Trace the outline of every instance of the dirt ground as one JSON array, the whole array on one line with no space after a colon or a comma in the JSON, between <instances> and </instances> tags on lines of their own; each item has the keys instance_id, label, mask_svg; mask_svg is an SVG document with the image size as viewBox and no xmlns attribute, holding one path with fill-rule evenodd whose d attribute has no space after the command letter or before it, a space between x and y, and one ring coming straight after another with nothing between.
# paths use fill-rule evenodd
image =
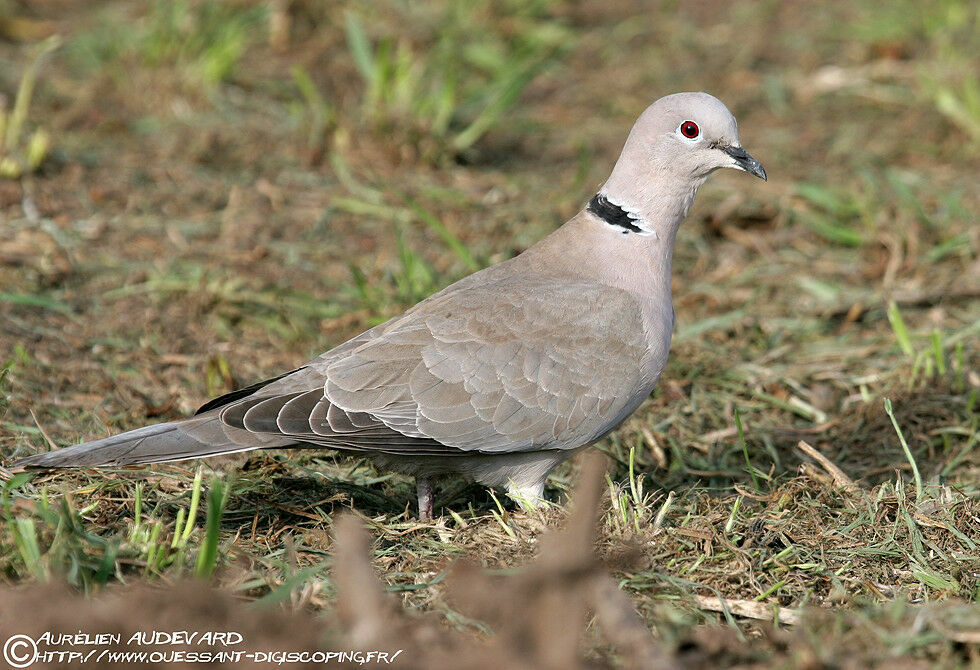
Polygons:
<instances>
[{"instance_id":1,"label":"dirt ground","mask_svg":"<svg viewBox=\"0 0 980 670\"><path fill-rule=\"evenodd\" d=\"M292 639L296 649L403 648L402 667L437 667L462 657L525 667L980 667L980 402L980 78L980 6L968 0L830 3L466 1L346 3L303 0L158 2L0 1L0 270L0 528L0 638L18 632L19 612L39 601L51 607L29 631L127 629L131 603L160 601L159 626L176 625L181 602L199 618L246 631L253 649ZM259 451L215 464L20 476L3 469L20 456L191 413L212 396L291 369L479 267L513 256L577 212L603 182L636 116L657 96L680 90L705 90L723 99L738 119L743 146L766 166L768 183L736 173L712 175L678 236L673 281L678 323L668 368L650 400L597 448L607 456L605 479L574 460L551 477L548 508L523 514L498 495L458 480L436 486L437 522L415 521L412 481L327 452ZM580 506L564 504L575 481L602 483ZM207 579L215 611L194 609L202 591L195 579ZM296 623L281 629L266 625L271 610Z\"/></svg>"}]
</instances>

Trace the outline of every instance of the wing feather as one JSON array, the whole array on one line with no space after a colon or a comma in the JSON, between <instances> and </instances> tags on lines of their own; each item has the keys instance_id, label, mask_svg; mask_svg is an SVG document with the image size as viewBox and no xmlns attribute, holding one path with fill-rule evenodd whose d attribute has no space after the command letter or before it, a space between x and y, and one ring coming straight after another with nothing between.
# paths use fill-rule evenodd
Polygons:
<instances>
[{"instance_id":1,"label":"wing feather","mask_svg":"<svg viewBox=\"0 0 980 670\"><path fill-rule=\"evenodd\" d=\"M326 370L326 396L329 402L346 410L366 413L398 432L426 437L463 451L502 452L541 448L573 448L610 430L625 416L624 408L637 404L629 392L636 389L647 342L638 305L623 291L585 281L545 282L532 286L524 279L487 286L474 286L415 311L410 322L380 335L352 351L350 356L333 360Z\"/></svg>"},{"instance_id":2,"label":"wing feather","mask_svg":"<svg viewBox=\"0 0 980 670\"><path fill-rule=\"evenodd\" d=\"M253 396L229 398L212 410L226 439L237 444L276 445L291 442L368 452L403 454L503 453L533 449L563 449L580 447L612 429L637 403L635 392L647 343L638 306L625 292L584 280L529 279L525 275L482 284L473 280L428 299L405 314L356 337L291 374L257 386Z\"/></svg>"}]
</instances>

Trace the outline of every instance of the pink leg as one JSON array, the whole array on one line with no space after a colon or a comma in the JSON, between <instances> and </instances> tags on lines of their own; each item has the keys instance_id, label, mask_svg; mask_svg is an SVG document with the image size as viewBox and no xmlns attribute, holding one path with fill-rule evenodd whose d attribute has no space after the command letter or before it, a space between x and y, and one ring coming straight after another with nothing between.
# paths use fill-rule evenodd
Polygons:
<instances>
[{"instance_id":1,"label":"pink leg","mask_svg":"<svg viewBox=\"0 0 980 670\"><path fill-rule=\"evenodd\" d=\"M424 522L433 520L433 512L434 496L433 485L431 479L424 477L416 477L417 494L418 498L419 520Z\"/></svg>"}]
</instances>

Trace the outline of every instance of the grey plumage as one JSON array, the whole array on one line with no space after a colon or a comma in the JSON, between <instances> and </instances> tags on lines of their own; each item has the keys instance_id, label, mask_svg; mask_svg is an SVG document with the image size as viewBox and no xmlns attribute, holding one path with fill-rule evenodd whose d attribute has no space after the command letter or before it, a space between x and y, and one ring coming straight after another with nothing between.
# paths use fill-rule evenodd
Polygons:
<instances>
[{"instance_id":1,"label":"grey plumage","mask_svg":"<svg viewBox=\"0 0 980 670\"><path fill-rule=\"evenodd\" d=\"M736 167L766 178L761 166L740 148L735 120L721 102L704 93L685 93L659 99L639 118L608 181L600 191L602 208L590 207L517 257L464 278L398 316L354 338L288 374L211 401L195 417L144 428L24 459L14 467L49 468L121 465L166 462L253 449L295 446L331 448L375 457L379 465L415 475L419 480L421 517L431 516L430 478L457 473L492 486L504 486L517 498L540 498L547 475L561 461L605 435L630 415L650 393L666 363L673 321L669 271L674 237L701 183L718 167ZM693 120L700 136L691 139L679 126Z\"/></svg>"}]
</instances>

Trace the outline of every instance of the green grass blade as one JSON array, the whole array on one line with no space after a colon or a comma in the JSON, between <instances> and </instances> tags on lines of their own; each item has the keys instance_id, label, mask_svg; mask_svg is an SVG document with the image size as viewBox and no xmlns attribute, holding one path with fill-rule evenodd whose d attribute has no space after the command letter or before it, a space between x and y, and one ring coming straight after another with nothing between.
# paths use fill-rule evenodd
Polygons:
<instances>
[{"instance_id":1,"label":"green grass blade","mask_svg":"<svg viewBox=\"0 0 980 670\"><path fill-rule=\"evenodd\" d=\"M482 266L474 257L467 247L436 217L416 203L412 202L411 206L413 210L426 226L436 233L440 238L471 271L479 270Z\"/></svg>"},{"instance_id":2,"label":"green grass blade","mask_svg":"<svg viewBox=\"0 0 980 670\"><path fill-rule=\"evenodd\" d=\"M196 473L193 481L190 508L187 514L187 520L178 544L181 549L185 547L196 524L197 511L199 507L202 483L203 468L199 467Z\"/></svg>"},{"instance_id":3,"label":"green grass blade","mask_svg":"<svg viewBox=\"0 0 980 670\"><path fill-rule=\"evenodd\" d=\"M212 479L208 497L208 503L206 515L206 526L205 537L200 548L194 574L200 578L210 578L216 566L218 557L218 546L220 538L220 524L224 509L226 486L219 478Z\"/></svg>"},{"instance_id":4,"label":"green grass blade","mask_svg":"<svg viewBox=\"0 0 980 670\"><path fill-rule=\"evenodd\" d=\"M917 464L894 414L892 404L890 398L884 398L884 404L885 410L897 434L906 457L911 467L917 491L917 501L920 501L924 493L923 489L921 476Z\"/></svg>"},{"instance_id":5,"label":"green grass blade","mask_svg":"<svg viewBox=\"0 0 980 670\"><path fill-rule=\"evenodd\" d=\"M71 313L71 307L66 304L45 296L40 295L22 294L4 292L0 292L0 303L5 303L43 308L49 310L68 314Z\"/></svg>"},{"instance_id":6,"label":"green grass blade","mask_svg":"<svg viewBox=\"0 0 980 670\"><path fill-rule=\"evenodd\" d=\"M369 87L373 85L377 78L377 68L371 46L368 38L359 20L354 13L348 12L345 19L345 30L349 50L356 67Z\"/></svg>"},{"instance_id":7,"label":"green grass blade","mask_svg":"<svg viewBox=\"0 0 980 670\"><path fill-rule=\"evenodd\" d=\"M501 117L516 101L528 84L550 61L550 56L538 60L530 65L512 72L509 78L505 80L491 100L471 123L453 139L452 145L455 151L464 151L474 144L491 128L498 123Z\"/></svg>"},{"instance_id":8,"label":"green grass blade","mask_svg":"<svg viewBox=\"0 0 980 670\"><path fill-rule=\"evenodd\" d=\"M895 301L890 301L887 308L887 318L891 325L897 341L903 352L909 357L913 357L915 353L907 327Z\"/></svg>"},{"instance_id":9,"label":"green grass blade","mask_svg":"<svg viewBox=\"0 0 980 670\"><path fill-rule=\"evenodd\" d=\"M756 470L750 460L739 411L736 407L733 411L735 423L741 449L746 463L747 469L752 479L756 491L762 491L756 474Z\"/></svg>"}]
</instances>

